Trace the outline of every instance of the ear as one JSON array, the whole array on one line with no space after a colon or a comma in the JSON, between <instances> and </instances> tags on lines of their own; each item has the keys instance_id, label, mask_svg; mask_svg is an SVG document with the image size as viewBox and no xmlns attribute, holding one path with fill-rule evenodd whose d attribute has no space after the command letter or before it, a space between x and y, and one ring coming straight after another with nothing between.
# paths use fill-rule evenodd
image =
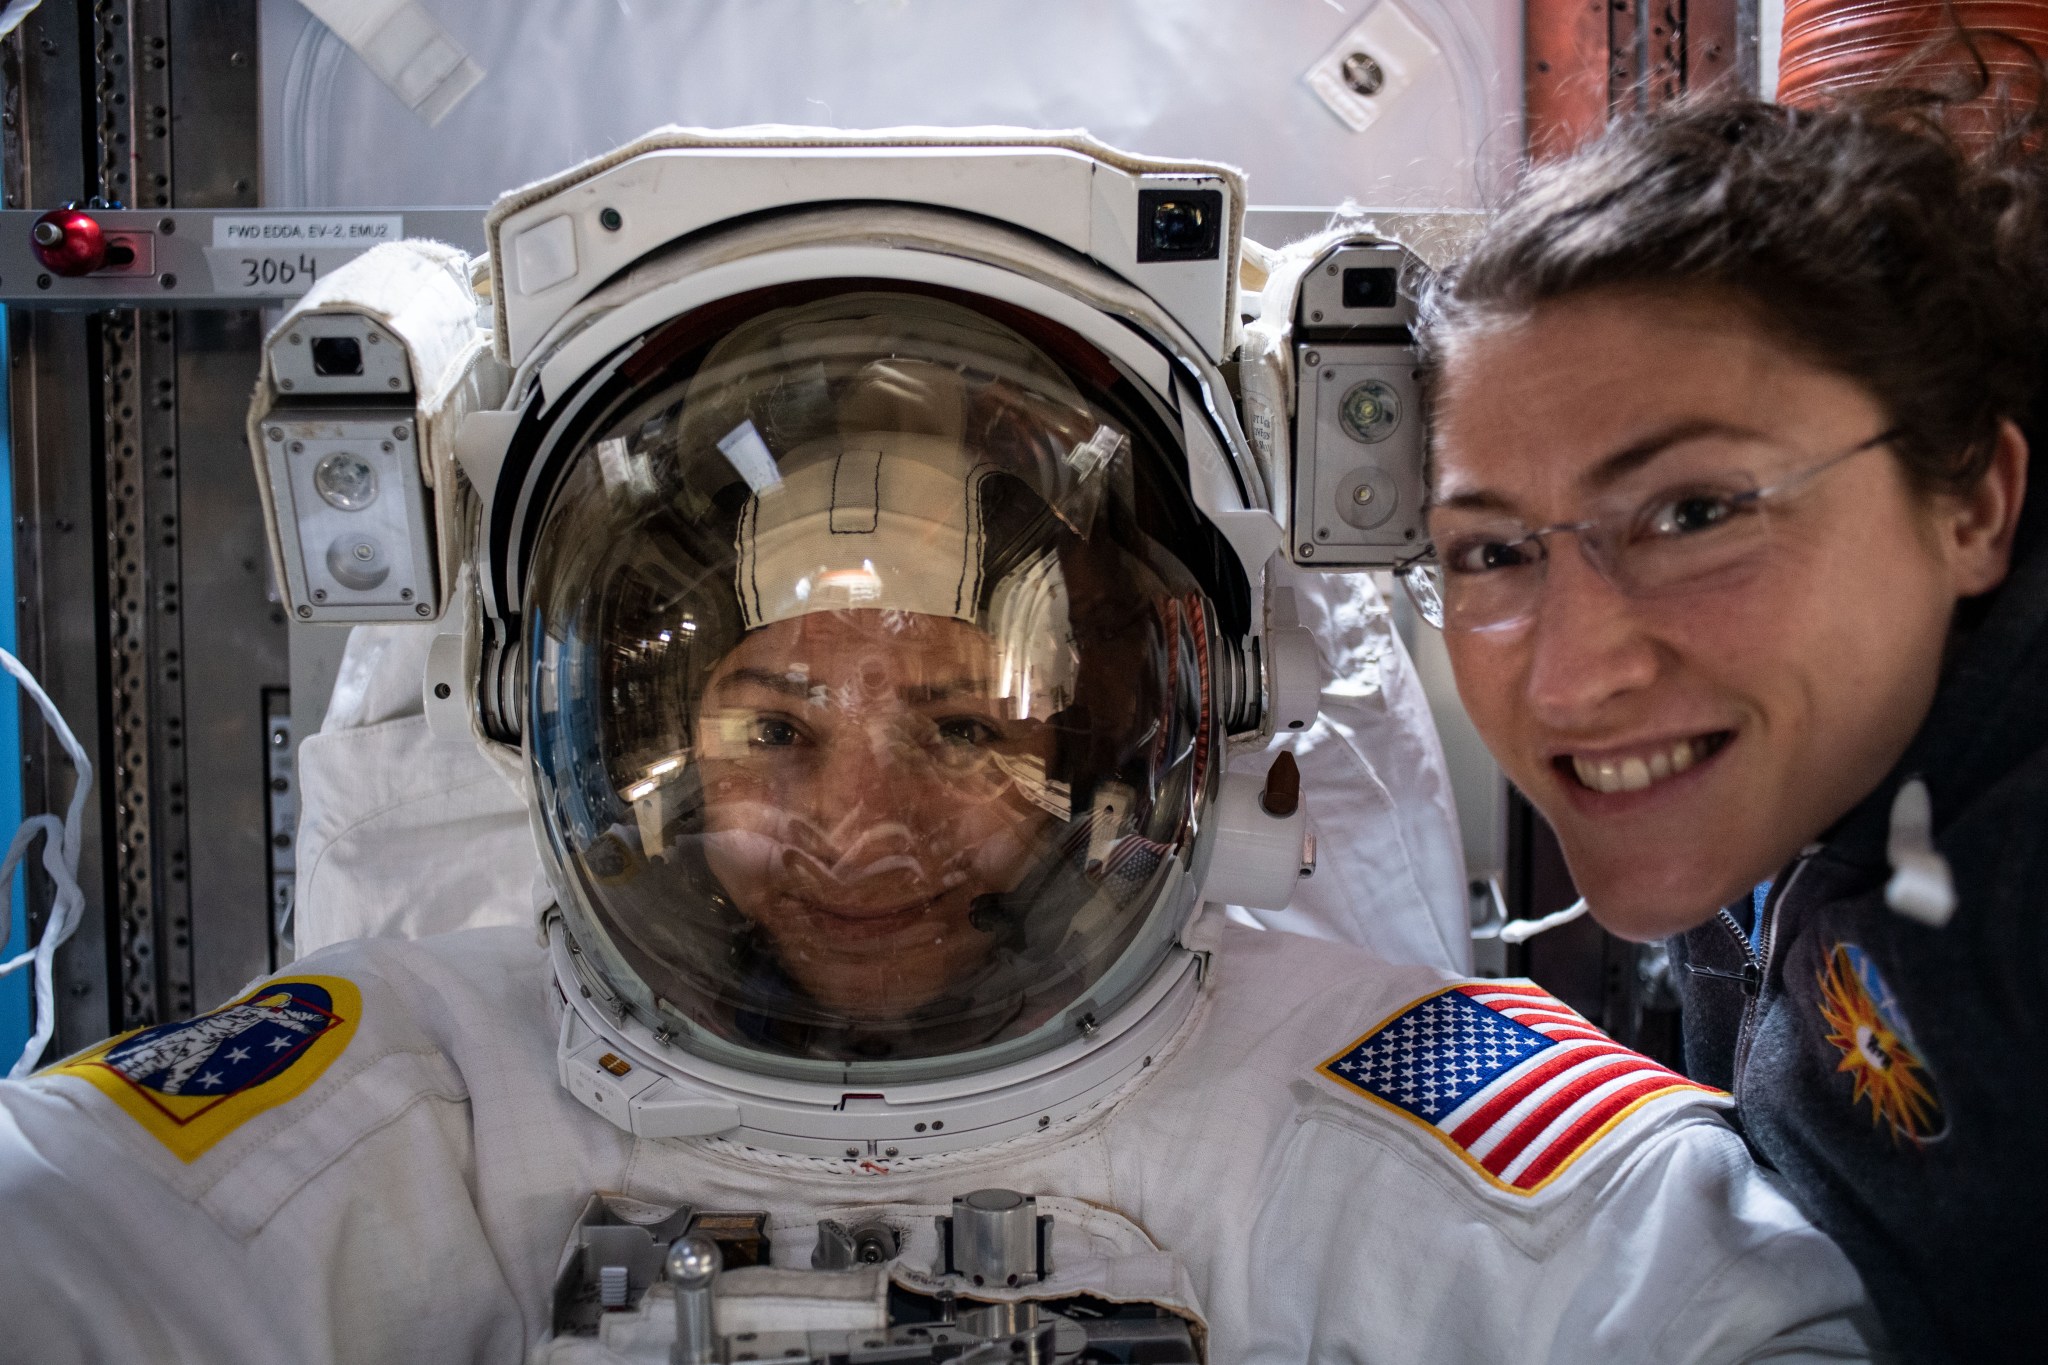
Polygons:
<instances>
[{"instance_id":1,"label":"ear","mask_svg":"<svg viewBox=\"0 0 2048 1365\"><path fill-rule=\"evenodd\" d=\"M1943 529L1956 596L1968 597L1987 592L2002 582L2008 571L2016 528L2026 493L2029 452L2027 440L2013 420L2002 420L1995 438L1991 462L1977 486L1965 494L1952 496Z\"/></svg>"}]
</instances>

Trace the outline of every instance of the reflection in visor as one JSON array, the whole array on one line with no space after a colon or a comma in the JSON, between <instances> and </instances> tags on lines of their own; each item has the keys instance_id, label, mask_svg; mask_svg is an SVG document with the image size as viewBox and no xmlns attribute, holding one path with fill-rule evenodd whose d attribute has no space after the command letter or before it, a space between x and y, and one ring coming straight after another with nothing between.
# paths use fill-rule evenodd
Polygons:
<instances>
[{"instance_id":1,"label":"reflection in visor","mask_svg":"<svg viewBox=\"0 0 2048 1365\"><path fill-rule=\"evenodd\" d=\"M1205 600L1179 559L1142 530L1138 481L1184 498L1184 479L1143 465L1166 458L1023 336L965 307L928 296L852 293L761 314L619 404L588 440L557 494L534 566L531 749L563 907L580 950L628 1007L688 1047L722 1060L794 1074L822 1062L847 1075L940 1074L949 1055L1024 1055L1065 1041L1083 1012L1112 1009L1166 954L1190 893L1180 873L1211 742Z\"/></svg>"}]
</instances>

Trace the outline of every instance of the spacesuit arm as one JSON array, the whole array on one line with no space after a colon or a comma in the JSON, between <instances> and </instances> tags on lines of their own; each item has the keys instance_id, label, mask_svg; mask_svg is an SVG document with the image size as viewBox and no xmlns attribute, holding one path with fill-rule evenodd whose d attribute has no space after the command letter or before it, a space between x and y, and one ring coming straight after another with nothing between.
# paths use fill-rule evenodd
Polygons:
<instances>
[{"instance_id":1,"label":"spacesuit arm","mask_svg":"<svg viewBox=\"0 0 2048 1365\"><path fill-rule=\"evenodd\" d=\"M1796 1209L1769 1174L1757 1167L1734 1133L1717 1120L1703 1116L1671 1127L1635 1153L1611 1181L1590 1182L1584 1194L1594 1211L1546 1276L1551 1292L1566 1296L1550 1358L1557 1361L1623 1357L1666 1362L1837 1361L1882 1358L1882 1333L1859 1278L1839 1248Z\"/></svg>"}]
</instances>

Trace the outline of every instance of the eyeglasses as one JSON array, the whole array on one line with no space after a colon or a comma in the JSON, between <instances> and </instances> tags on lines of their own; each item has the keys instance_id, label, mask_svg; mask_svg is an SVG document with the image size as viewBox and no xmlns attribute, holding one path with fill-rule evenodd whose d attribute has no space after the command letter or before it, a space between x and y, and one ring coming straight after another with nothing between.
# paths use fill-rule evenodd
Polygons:
<instances>
[{"instance_id":1,"label":"eyeglasses","mask_svg":"<svg viewBox=\"0 0 2048 1365\"><path fill-rule=\"evenodd\" d=\"M1634 599L1681 593L1739 581L1765 561L1773 539L1772 504L1803 489L1826 471L1863 452L1893 443L1901 429L1893 428L1761 488L1742 471L1680 481L1631 506L1609 509L1589 518L1532 530L1512 519L1474 519L1467 514L1449 514L1432 544L1395 568L1422 618L1438 628L1459 631L1499 631L1521 626L1534 618L1540 605L1551 536L1573 533L1588 564L1618 591Z\"/></svg>"}]
</instances>

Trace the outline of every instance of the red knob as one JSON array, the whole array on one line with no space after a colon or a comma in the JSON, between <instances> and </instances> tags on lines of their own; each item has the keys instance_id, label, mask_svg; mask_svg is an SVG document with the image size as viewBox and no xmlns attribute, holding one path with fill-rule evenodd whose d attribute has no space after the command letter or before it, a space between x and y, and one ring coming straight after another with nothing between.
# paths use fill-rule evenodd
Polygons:
<instances>
[{"instance_id":1,"label":"red knob","mask_svg":"<svg viewBox=\"0 0 2048 1365\"><path fill-rule=\"evenodd\" d=\"M98 269L105 263L107 244L101 225L84 211L66 208L53 210L42 215L32 228L32 250L39 262L53 273L64 276L81 276Z\"/></svg>"}]
</instances>

